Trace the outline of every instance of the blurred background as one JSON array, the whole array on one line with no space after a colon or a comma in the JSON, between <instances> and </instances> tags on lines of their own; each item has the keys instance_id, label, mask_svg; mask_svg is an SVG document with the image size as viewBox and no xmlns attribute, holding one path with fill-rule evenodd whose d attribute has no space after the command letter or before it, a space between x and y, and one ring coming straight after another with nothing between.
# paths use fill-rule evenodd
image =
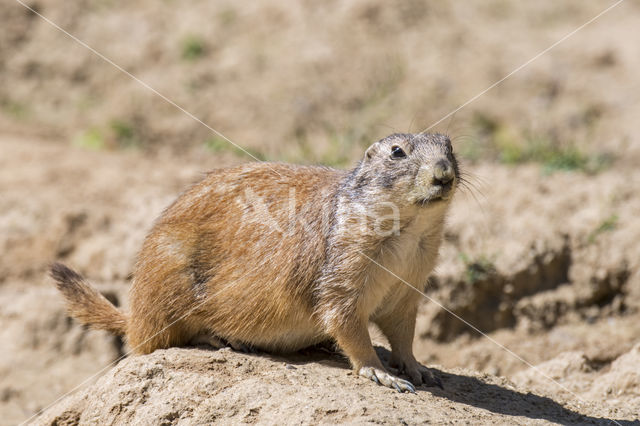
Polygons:
<instances>
[{"instance_id":1,"label":"blurred background","mask_svg":"<svg viewBox=\"0 0 640 426\"><path fill-rule=\"evenodd\" d=\"M639 138L637 126L640 109L640 3L621 3L453 115L448 114L609 7L614 1L582 0L523 2L501 0L453 2L404 0L391 4L381 1L278 1L93 1L29 0L28 5L260 159L351 168L369 144L393 132L439 131L450 135L470 183L458 193L449 220L440 264L429 288L430 296L565 385L573 393L611 407L640 407L640 263ZM8 423L25 419L126 351L121 341L99 332L90 332L68 319L46 273L46 265L56 258L79 270L123 307L136 254L155 217L186 185L198 180L206 169L254 160L202 124L16 2L3 0L0 6L0 312L4 350L0 354L0 406ZM463 367L507 378L561 402L572 395L532 373L527 366L427 300L419 316L415 347L418 360L446 368Z\"/></svg>"}]
</instances>

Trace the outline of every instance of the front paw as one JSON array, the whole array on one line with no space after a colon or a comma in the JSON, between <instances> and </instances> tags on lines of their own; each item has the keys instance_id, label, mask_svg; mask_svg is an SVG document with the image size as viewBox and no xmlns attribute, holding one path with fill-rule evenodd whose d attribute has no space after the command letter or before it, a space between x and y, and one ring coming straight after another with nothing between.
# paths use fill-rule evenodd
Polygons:
<instances>
[{"instance_id":1,"label":"front paw","mask_svg":"<svg viewBox=\"0 0 640 426\"><path fill-rule=\"evenodd\" d=\"M433 374L431 370L418 362L414 360L406 361L400 361L392 358L389 362L390 366L395 369L401 374L406 375L411 381L416 386L424 385L428 387L433 387L437 386L444 390L441 380Z\"/></svg>"},{"instance_id":2,"label":"front paw","mask_svg":"<svg viewBox=\"0 0 640 426\"><path fill-rule=\"evenodd\" d=\"M401 379L375 367L362 367L359 371L359 375L367 378L381 385L396 389L399 392L407 392L416 393L415 388L411 382Z\"/></svg>"}]
</instances>

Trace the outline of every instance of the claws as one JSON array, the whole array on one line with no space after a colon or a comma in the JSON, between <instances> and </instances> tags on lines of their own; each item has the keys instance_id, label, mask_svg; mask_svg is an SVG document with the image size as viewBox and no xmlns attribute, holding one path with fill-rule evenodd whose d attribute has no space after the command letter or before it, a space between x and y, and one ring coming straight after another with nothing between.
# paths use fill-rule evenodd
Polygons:
<instances>
[{"instance_id":1,"label":"claws","mask_svg":"<svg viewBox=\"0 0 640 426\"><path fill-rule=\"evenodd\" d=\"M377 384L386 386L394 389L401 393L406 392L416 393L416 390L413 384L407 380L401 379L375 367L362 367L359 371L359 375L367 378L377 383Z\"/></svg>"},{"instance_id":2,"label":"claws","mask_svg":"<svg viewBox=\"0 0 640 426\"><path fill-rule=\"evenodd\" d=\"M420 370L422 377L422 383L428 387L432 387L436 386L444 390L444 388L441 379L433 374L429 369L421 365L420 366Z\"/></svg>"},{"instance_id":3,"label":"claws","mask_svg":"<svg viewBox=\"0 0 640 426\"><path fill-rule=\"evenodd\" d=\"M409 392L415 394L416 394L416 390L414 386L414 385L407 381L404 382L407 382L403 385L405 386L400 386L400 389L398 389L398 392L402 393L405 392ZM398 379L401 380L403 379Z\"/></svg>"},{"instance_id":4,"label":"claws","mask_svg":"<svg viewBox=\"0 0 640 426\"><path fill-rule=\"evenodd\" d=\"M440 389L444 390L444 389L441 379L437 377L435 377L435 383Z\"/></svg>"},{"instance_id":5,"label":"claws","mask_svg":"<svg viewBox=\"0 0 640 426\"><path fill-rule=\"evenodd\" d=\"M405 361L396 359L390 360L389 364L395 367L399 374L407 376L414 385L418 386L423 385L427 387L437 387L444 389L442 382L439 378L434 375L430 369L424 366L413 359Z\"/></svg>"}]
</instances>

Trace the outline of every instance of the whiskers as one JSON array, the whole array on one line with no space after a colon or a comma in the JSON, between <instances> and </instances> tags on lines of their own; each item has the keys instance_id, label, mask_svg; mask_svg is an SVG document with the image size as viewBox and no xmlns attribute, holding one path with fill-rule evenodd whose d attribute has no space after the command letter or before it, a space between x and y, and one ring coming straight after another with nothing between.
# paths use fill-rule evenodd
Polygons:
<instances>
[{"instance_id":1,"label":"whiskers","mask_svg":"<svg viewBox=\"0 0 640 426\"><path fill-rule=\"evenodd\" d=\"M472 197L480 209L484 212L484 208L483 204L478 197L480 197L484 203L488 200L483 190L488 185L486 181L484 181L482 177L470 171L462 165L460 160L458 160L459 175L458 180L458 189L464 194Z\"/></svg>"}]
</instances>

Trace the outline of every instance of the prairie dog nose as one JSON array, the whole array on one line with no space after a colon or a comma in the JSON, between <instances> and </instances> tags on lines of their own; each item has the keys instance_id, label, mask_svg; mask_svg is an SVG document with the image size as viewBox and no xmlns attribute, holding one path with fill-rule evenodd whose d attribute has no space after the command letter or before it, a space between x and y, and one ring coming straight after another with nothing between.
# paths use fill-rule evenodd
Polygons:
<instances>
[{"instance_id":1,"label":"prairie dog nose","mask_svg":"<svg viewBox=\"0 0 640 426\"><path fill-rule=\"evenodd\" d=\"M433 174L436 181L440 183L447 183L451 181L454 176L454 172L453 168L451 164L448 160L442 160L438 161L435 165Z\"/></svg>"}]
</instances>

